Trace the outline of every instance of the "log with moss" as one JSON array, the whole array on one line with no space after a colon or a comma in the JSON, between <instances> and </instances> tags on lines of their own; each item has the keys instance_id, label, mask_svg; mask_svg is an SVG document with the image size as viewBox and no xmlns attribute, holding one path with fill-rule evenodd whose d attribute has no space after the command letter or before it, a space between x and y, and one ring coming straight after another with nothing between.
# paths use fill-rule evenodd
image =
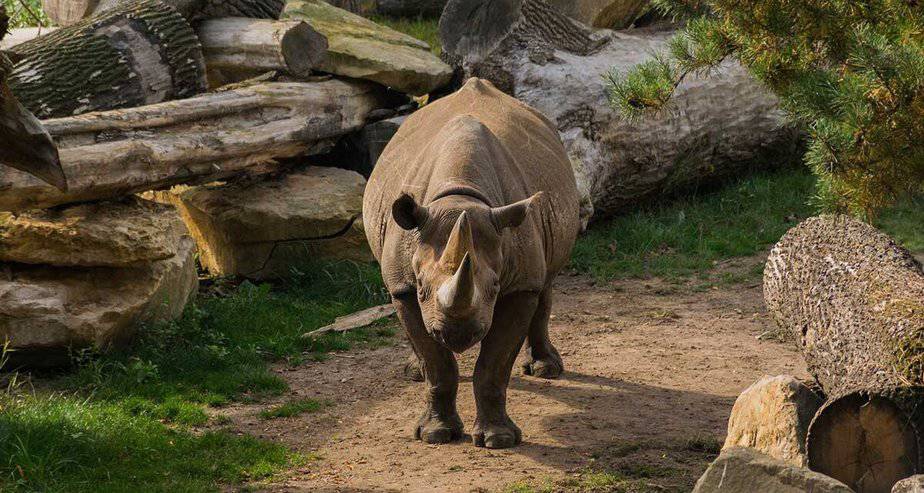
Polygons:
<instances>
[{"instance_id":1,"label":"log with moss","mask_svg":"<svg viewBox=\"0 0 924 493\"><path fill-rule=\"evenodd\" d=\"M878 491L924 467L924 441L924 335L924 270L909 252L872 226L844 215L825 215L809 219L788 232L772 250L764 273L764 293L769 310L780 327L789 331L798 339L808 367L830 400L813 420L807 441L810 467L840 480L860 492Z\"/></svg>"},{"instance_id":2,"label":"log with moss","mask_svg":"<svg viewBox=\"0 0 924 493\"><path fill-rule=\"evenodd\" d=\"M615 67L625 70L647 59L650 53L664 47L673 31L644 28L628 31L593 30L562 15L542 0L501 0L484 9L484 0L449 0L440 22L440 35L447 59L467 76L487 78L498 87L543 113L557 126L584 194L592 199L596 219L610 216L629 206L698 183L739 173L755 164L770 166L798 153L798 133L789 126L775 99L738 64L726 63L709 78L689 78L679 89L672 110L635 122L625 120L609 103L605 77Z\"/></svg>"},{"instance_id":3,"label":"log with moss","mask_svg":"<svg viewBox=\"0 0 924 493\"><path fill-rule=\"evenodd\" d=\"M330 148L336 138L364 127L373 111L399 104L382 87L369 82L330 80L318 82L266 83L143 107L87 114L43 122L59 144L62 165L69 179L69 190L62 192L24 173L0 167L0 211L17 211L112 198L144 191L165 188L178 184L210 182L250 171L263 172L275 170L274 160L318 153Z\"/></svg>"},{"instance_id":4,"label":"log with moss","mask_svg":"<svg viewBox=\"0 0 924 493\"><path fill-rule=\"evenodd\" d=\"M166 3L175 8L190 22L219 17L243 17L267 19L278 19L285 5L285 0L162 0ZM43 9L48 16L57 26L69 26L105 11L122 6L131 0L43 0Z\"/></svg>"},{"instance_id":5,"label":"log with moss","mask_svg":"<svg viewBox=\"0 0 924 493\"><path fill-rule=\"evenodd\" d=\"M196 34L184 18L173 8L157 0L130 0L114 9L14 47L11 51L19 58L10 77L10 86L22 103L39 118L61 117L88 112L145 105L189 97L206 90L204 60Z\"/></svg>"}]
</instances>

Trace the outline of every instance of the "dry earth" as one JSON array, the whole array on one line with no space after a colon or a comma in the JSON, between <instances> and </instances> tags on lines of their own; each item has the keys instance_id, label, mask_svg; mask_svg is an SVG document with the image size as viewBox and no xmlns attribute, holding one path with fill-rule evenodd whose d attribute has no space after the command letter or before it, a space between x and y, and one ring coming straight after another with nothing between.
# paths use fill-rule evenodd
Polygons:
<instances>
[{"instance_id":1,"label":"dry earth","mask_svg":"<svg viewBox=\"0 0 924 493\"><path fill-rule=\"evenodd\" d=\"M514 483L555 484L589 470L610 470L640 479L641 489L655 491L688 491L714 455L705 451L723 439L729 411L738 393L764 374L807 374L794 345L774 339L775 326L764 309L759 279L740 284L701 287L701 280L672 283L656 280L629 280L600 285L583 276L562 276L557 282L552 337L564 357L567 372L555 382L514 374L509 395L509 413L524 431L524 443L515 449L498 451L475 448L469 441L432 447L412 439L413 425L421 409L421 384L409 382L399 375L409 350L405 341L391 347L350 351L291 370L279 368L294 390L280 401L302 396L328 400L333 404L319 413L265 421L255 415L269 404L245 405L223 410L239 432L279 441L318 458L278 483L253 488L278 492L438 491L443 492L498 491ZM470 429L474 418L471 376L475 352L461 357L460 414ZM743 271L764 259L751 258L718 268Z\"/></svg>"}]
</instances>

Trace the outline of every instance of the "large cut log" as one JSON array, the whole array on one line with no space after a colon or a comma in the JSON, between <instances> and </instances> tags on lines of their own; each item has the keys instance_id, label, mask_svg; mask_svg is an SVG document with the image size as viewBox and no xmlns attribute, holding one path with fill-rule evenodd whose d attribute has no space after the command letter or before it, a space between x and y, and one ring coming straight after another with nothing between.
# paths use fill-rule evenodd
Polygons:
<instances>
[{"instance_id":1,"label":"large cut log","mask_svg":"<svg viewBox=\"0 0 924 493\"><path fill-rule=\"evenodd\" d=\"M270 19L278 19L285 5L285 0L163 0L191 22L205 19L223 17L244 17ZM131 0L42 0L44 11L57 26L70 26L84 19L123 5Z\"/></svg>"},{"instance_id":2,"label":"large cut log","mask_svg":"<svg viewBox=\"0 0 924 493\"><path fill-rule=\"evenodd\" d=\"M680 86L671 109L637 122L625 121L609 104L604 76L614 69L624 72L664 48L672 32L642 29L625 32L594 31L564 16L541 0L507 0L494 2L486 9L484 0L450 0L440 21L440 34L447 60L461 69L464 75L486 78L505 91L537 109L557 125L575 169L579 184L592 199L597 218L608 216L634 203L696 183L736 173L757 161L773 163L775 156L787 155L798 150L798 133L789 126L774 97L735 63L725 63L708 78L691 77Z\"/></svg>"},{"instance_id":3,"label":"large cut log","mask_svg":"<svg viewBox=\"0 0 924 493\"><path fill-rule=\"evenodd\" d=\"M251 78L267 71L277 70L299 77L306 77L327 58L328 39L306 23L298 20L282 21L242 18L222 18L203 21L197 30L207 64L210 85L214 87Z\"/></svg>"},{"instance_id":4,"label":"large cut log","mask_svg":"<svg viewBox=\"0 0 924 493\"><path fill-rule=\"evenodd\" d=\"M360 15L379 14L396 17L439 17L448 0L326 0L326 2L334 6Z\"/></svg>"},{"instance_id":5,"label":"large cut log","mask_svg":"<svg viewBox=\"0 0 924 493\"><path fill-rule=\"evenodd\" d=\"M371 111L393 104L384 90L371 83L331 80L311 83L270 83L149 106L44 121L45 125L58 142L64 169L69 179L69 192L61 192L24 173L4 168L0 169L0 210L16 211L113 197L185 183L206 182L224 178L278 158L293 157L316 151L321 146L330 145L329 140L363 127Z\"/></svg>"},{"instance_id":6,"label":"large cut log","mask_svg":"<svg viewBox=\"0 0 924 493\"><path fill-rule=\"evenodd\" d=\"M66 180L61 167L58 152L51 138L35 117L25 109L13 95L6 82L7 76L12 70L12 63L3 52L0 52L0 163L31 174L61 189L66 189ZM5 38L9 22L5 6L0 3L0 43Z\"/></svg>"},{"instance_id":7,"label":"large cut log","mask_svg":"<svg viewBox=\"0 0 924 493\"><path fill-rule=\"evenodd\" d=\"M11 88L25 106L41 119L104 110L137 106L190 97L205 90L205 70L200 46L194 31L176 10L157 0L130 0L117 8L17 46L12 51L21 59L15 66L10 78Z\"/></svg>"},{"instance_id":8,"label":"large cut log","mask_svg":"<svg viewBox=\"0 0 924 493\"><path fill-rule=\"evenodd\" d=\"M892 483L924 467L924 444L920 435L924 426L924 270L911 254L875 228L846 216L826 215L809 219L789 231L772 250L764 271L764 294L769 310L781 328L791 331L799 342L809 368L830 400L814 418L807 441L810 466L833 476L860 491L888 491Z\"/></svg>"},{"instance_id":9,"label":"large cut log","mask_svg":"<svg viewBox=\"0 0 924 493\"><path fill-rule=\"evenodd\" d=\"M215 87L252 78L269 71L277 71L299 77L307 76L326 59L328 42L326 38L305 22L297 21L282 21L242 18L221 18L200 22L197 31L202 47L210 87ZM12 30L0 43L0 49L10 49L56 30L55 28L21 28Z\"/></svg>"}]
</instances>

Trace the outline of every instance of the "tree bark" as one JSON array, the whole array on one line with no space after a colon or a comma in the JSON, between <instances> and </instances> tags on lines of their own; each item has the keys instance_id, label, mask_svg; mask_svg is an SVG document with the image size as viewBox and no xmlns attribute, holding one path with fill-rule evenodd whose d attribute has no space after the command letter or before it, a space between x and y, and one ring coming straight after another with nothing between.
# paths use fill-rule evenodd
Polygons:
<instances>
[{"instance_id":1,"label":"tree bark","mask_svg":"<svg viewBox=\"0 0 924 493\"><path fill-rule=\"evenodd\" d=\"M240 18L224 18L203 21L197 30L207 65L210 85L214 87L251 78L264 72L278 70L299 77L306 77L326 58L328 45L327 38L316 31L309 24L299 21L280 21Z\"/></svg>"},{"instance_id":2,"label":"tree bark","mask_svg":"<svg viewBox=\"0 0 924 493\"><path fill-rule=\"evenodd\" d=\"M25 106L41 119L96 111L137 106L190 97L205 90L204 63L199 43L194 31L174 9L157 0L131 0L117 8L17 46L12 50L22 59L16 64L10 79L11 88Z\"/></svg>"},{"instance_id":3,"label":"tree bark","mask_svg":"<svg viewBox=\"0 0 924 493\"><path fill-rule=\"evenodd\" d=\"M154 105L45 121L46 126L59 143L64 169L70 180L69 192L63 193L15 170L0 169L0 210L13 211L51 207L67 203L97 200L168 187L176 184L206 182L224 178L276 159L314 153L337 137L362 127L371 111L393 104L383 89L371 83L330 80L316 83L269 83Z\"/></svg>"},{"instance_id":4,"label":"tree bark","mask_svg":"<svg viewBox=\"0 0 924 493\"><path fill-rule=\"evenodd\" d=\"M173 7L182 15L191 22L220 17L245 17L267 19L278 19L285 5L285 0L162 0L167 4ZM82 20L122 6L132 0L43 0L43 8L50 19L58 26L70 26Z\"/></svg>"},{"instance_id":5,"label":"tree bark","mask_svg":"<svg viewBox=\"0 0 924 493\"><path fill-rule=\"evenodd\" d=\"M466 77L475 76L488 79L498 87L546 115L557 127L574 166L580 188L595 210L595 219L605 218L642 201L673 192L695 184L732 175L757 164L765 166L799 154L799 133L790 126L776 99L736 63L725 63L708 78L689 77L679 88L671 106L659 114L635 122L625 120L610 106L604 76L615 70L624 72L666 47L672 31L645 29L621 32L604 30L594 31L560 14L541 0L511 0L493 2L490 9L482 9L483 0L449 0L439 25L447 60Z\"/></svg>"},{"instance_id":6,"label":"tree bark","mask_svg":"<svg viewBox=\"0 0 924 493\"><path fill-rule=\"evenodd\" d=\"M791 331L798 340L809 369L830 401L816 416L809 430L808 448L810 467L833 476L860 491L879 491L907 475L908 468L923 470L921 432L924 428L924 270L911 254L875 228L846 216L828 215L812 218L790 230L771 251L764 274L764 293L769 311L781 328Z\"/></svg>"}]
</instances>

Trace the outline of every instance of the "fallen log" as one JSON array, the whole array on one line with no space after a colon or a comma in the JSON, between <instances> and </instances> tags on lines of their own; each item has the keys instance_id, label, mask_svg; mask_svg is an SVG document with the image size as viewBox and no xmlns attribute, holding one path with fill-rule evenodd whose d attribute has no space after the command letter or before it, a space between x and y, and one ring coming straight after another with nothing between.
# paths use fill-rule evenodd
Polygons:
<instances>
[{"instance_id":1,"label":"fallen log","mask_svg":"<svg viewBox=\"0 0 924 493\"><path fill-rule=\"evenodd\" d=\"M237 174L251 167L278 159L308 154L330 144L332 139L362 127L371 111L394 104L382 88L372 83L329 80L309 83L267 83L160 104L45 121L45 126L58 142L64 170L69 179L69 191L61 192L24 173L4 168L0 170L0 210L11 211L51 207L62 204L103 199L185 183L209 182Z\"/></svg>"},{"instance_id":2,"label":"fallen log","mask_svg":"<svg viewBox=\"0 0 924 493\"><path fill-rule=\"evenodd\" d=\"M789 125L775 98L735 63L725 63L708 78L691 78L682 84L670 109L637 122L626 121L610 106L604 76L615 69L623 72L649 58L651 53L664 48L673 31L643 29L621 32L604 30L594 31L570 19L540 0L505 0L492 3L490 8L483 8L484 0L449 0L439 24L446 59L468 76L482 77L546 115L557 127L574 166L580 188L592 200L597 219L609 216L632 204L695 184L733 174L757 162L774 164L776 156L797 155L799 133Z\"/></svg>"},{"instance_id":3,"label":"fallen log","mask_svg":"<svg viewBox=\"0 0 924 493\"><path fill-rule=\"evenodd\" d=\"M49 135L34 116L21 105L9 89L6 80L12 69L12 63L7 57L4 52L0 51L0 144L0 163L31 174L63 190L67 188L66 179L61 168L58 152L54 143ZM0 3L0 43L6 37L9 21L5 6Z\"/></svg>"},{"instance_id":4,"label":"fallen log","mask_svg":"<svg viewBox=\"0 0 924 493\"><path fill-rule=\"evenodd\" d=\"M328 44L327 38L312 28L309 24L299 21L281 21L241 18L223 18L203 21L197 30L206 61L210 86L215 87L248 79L268 71L283 71L297 77L306 77L326 59Z\"/></svg>"},{"instance_id":5,"label":"fallen log","mask_svg":"<svg viewBox=\"0 0 924 493\"><path fill-rule=\"evenodd\" d=\"M924 469L924 389L924 270L911 254L875 228L846 216L828 215L812 218L790 230L771 251L764 274L764 293L769 311L781 328L791 331L799 342L808 367L830 400L814 418L807 441L810 467L835 477L858 491L878 491L909 475L905 472Z\"/></svg>"},{"instance_id":6,"label":"fallen log","mask_svg":"<svg viewBox=\"0 0 924 493\"><path fill-rule=\"evenodd\" d=\"M157 0L130 0L114 9L14 47L13 51L19 59L10 77L10 86L25 107L41 119L104 110L137 106L190 97L205 90L205 68L200 46L195 33L183 17L172 8Z\"/></svg>"},{"instance_id":7,"label":"fallen log","mask_svg":"<svg viewBox=\"0 0 924 493\"><path fill-rule=\"evenodd\" d=\"M210 88L250 79L268 71L284 72L296 77L307 77L326 60L328 40L305 22L239 18L222 18L200 22L197 31L202 47ZM12 30L0 44L0 49L10 49L56 30L56 28L21 28Z\"/></svg>"},{"instance_id":8,"label":"fallen log","mask_svg":"<svg viewBox=\"0 0 924 493\"><path fill-rule=\"evenodd\" d=\"M173 7L190 22L194 22L205 19L224 17L243 17L269 19L278 19L285 5L285 0L162 0L167 4ZM42 0L43 8L47 16L58 26L70 26L82 20L123 5L131 0Z\"/></svg>"}]
</instances>

